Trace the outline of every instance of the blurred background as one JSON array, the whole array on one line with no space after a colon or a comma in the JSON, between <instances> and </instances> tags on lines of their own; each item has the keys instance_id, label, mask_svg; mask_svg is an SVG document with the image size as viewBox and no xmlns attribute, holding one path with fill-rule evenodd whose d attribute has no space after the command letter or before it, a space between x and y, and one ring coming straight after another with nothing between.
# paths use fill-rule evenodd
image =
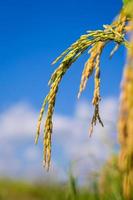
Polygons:
<instances>
[{"instance_id":1,"label":"blurred background","mask_svg":"<svg viewBox=\"0 0 133 200\"><path fill-rule=\"evenodd\" d=\"M80 58L71 68L65 76L59 89L54 117L54 126L52 144L52 159L50 172L49 170L48 174L42 166L43 152L42 142L43 131L38 145L34 146L34 140L38 116L43 100L49 89L47 84L51 74L57 66L50 66L53 60L82 34L89 30L101 29L103 24L109 24L119 12L122 6L122 0L112 0L108 1L104 0L78 0L58 0L54 1L38 0L9 0L5 1L0 1L0 142L0 199L13 199L17 198L28 199L63 199L76 198L77 193L77 188L83 188L80 195L86 199L99 199L97 188L101 174L105 167L104 174L110 172L111 177L115 176L114 181L117 185L112 192L114 196L109 198L117 199L119 192L119 199L123 199L120 196L121 189L119 185L121 179L116 165L117 155L119 148L117 137L117 122L119 102L120 83L125 59L125 51L122 46L112 59L109 59L110 50L113 48L114 44L110 44L103 52L101 64L101 94L102 98L100 111L105 127L103 128L97 125L94 130L93 136L89 138L88 130L93 110L91 103L93 92L93 79L89 81L87 87L80 100L77 100L77 96L81 75L85 62L88 57L87 53ZM111 184L111 179L105 186ZM21 190L21 197L19 196Z\"/></svg>"}]
</instances>

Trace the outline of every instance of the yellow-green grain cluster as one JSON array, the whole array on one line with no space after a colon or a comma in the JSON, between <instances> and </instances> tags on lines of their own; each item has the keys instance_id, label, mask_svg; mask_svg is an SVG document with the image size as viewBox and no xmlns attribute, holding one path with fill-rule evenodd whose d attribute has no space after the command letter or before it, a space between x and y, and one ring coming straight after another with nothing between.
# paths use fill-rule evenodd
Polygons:
<instances>
[{"instance_id":1,"label":"yellow-green grain cluster","mask_svg":"<svg viewBox=\"0 0 133 200\"><path fill-rule=\"evenodd\" d=\"M78 97L79 97L81 93L85 88L88 79L93 73L95 70L94 82L95 86L94 89L94 93L92 101L94 108L94 113L92 117L91 125L90 129L90 133L92 133L93 127L98 120L103 127L103 123L100 117L99 110L99 106L101 98L100 97L100 59L103 49L110 41L114 41L116 44L116 46L111 53L111 56L115 52L120 44L124 44L127 48L129 45L125 38L124 39L126 23L128 19L123 12L117 17L116 21L109 25L104 25L103 30L89 31L83 35L64 52L51 64L55 64L60 61L58 68L53 73L49 82L50 90L44 101L40 114L37 127L37 132L35 142L37 143L40 132L40 128L42 119L44 112L46 104L48 107L45 124L44 125L44 165L49 169L51 157L51 139L53 123L52 122L52 118L54 110L56 98L57 93L59 85L63 77L67 71L76 60L87 50L89 50L89 58L84 67L81 79L80 87Z\"/></svg>"}]
</instances>

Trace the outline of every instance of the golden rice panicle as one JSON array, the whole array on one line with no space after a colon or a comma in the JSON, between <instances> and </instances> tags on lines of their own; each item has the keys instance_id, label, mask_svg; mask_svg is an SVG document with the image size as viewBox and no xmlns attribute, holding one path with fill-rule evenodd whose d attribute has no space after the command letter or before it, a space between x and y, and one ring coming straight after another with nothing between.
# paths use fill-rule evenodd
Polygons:
<instances>
[{"instance_id":1,"label":"golden rice panicle","mask_svg":"<svg viewBox=\"0 0 133 200\"><path fill-rule=\"evenodd\" d=\"M100 55L105 44L103 43L105 42L99 42L95 44L94 44L90 50L89 49L90 56L88 60L85 64L85 66L81 77L81 81L79 90L78 97L79 98L83 90L85 89L87 81L92 74L94 70L96 63L97 56Z\"/></svg>"},{"instance_id":2,"label":"golden rice panicle","mask_svg":"<svg viewBox=\"0 0 133 200\"><path fill-rule=\"evenodd\" d=\"M47 96L44 101L40 114L38 122L37 131L35 142L37 143L40 132L40 128L45 106L48 105L48 109L46 117L46 121L44 127L44 143L43 141L44 147L44 161L43 163L45 167L49 170L51 158L51 144L52 126L53 128L52 120L55 104L56 97L58 89L59 84L63 76L77 57L80 55L75 53L77 52L72 51L68 53L63 60L63 64L62 62L57 69L53 74L51 78L50 85L50 90Z\"/></svg>"},{"instance_id":3,"label":"golden rice panicle","mask_svg":"<svg viewBox=\"0 0 133 200\"><path fill-rule=\"evenodd\" d=\"M123 186L123 191L126 198L126 199L130 199L129 197L132 195L131 188L133 188L133 177L131 177L130 177L132 173L131 173L133 169L133 67L129 66L128 68L128 65L125 69L124 75L124 79L122 89L121 104L120 115L118 125L118 135L121 146L121 149L119 157L119 166L121 170L122 170L124 175ZM130 179L132 178L132 182Z\"/></svg>"},{"instance_id":4,"label":"golden rice panicle","mask_svg":"<svg viewBox=\"0 0 133 200\"><path fill-rule=\"evenodd\" d=\"M124 174L123 181L123 189L125 200L133 200L133 169L131 169L130 172Z\"/></svg>"},{"instance_id":5,"label":"golden rice panicle","mask_svg":"<svg viewBox=\"0 0 133 200\"><path fill-rule=\"evenodd\" d=\"M131 188L130 184L131 186L130 181L130 179L128 174L126 174L125 176L124 174L123 183L123 187L124 195L126 199L127 200L132 200L131 197L131 192L132 192Z\"/></svg>"},{"instance_id":6,"label":"golden rice panicle","mask_svg":"<svg viewBox=\"0 0 133 200\"><path fill-rule=\"evenodd\" d=\"M83 90L85 89L88 78L90 77L93 72L95 65L95 61L97 53L96 50L96 45L94 45L91 50L90 54L90 58L88 60L85 64L81 79L80 87L79 89L78 98L79 98Z\"/></svg>"},{"instance_id":7,"label":"golden rice panicle","mask_svg":"<svg viewBox=\"0 0 133 200\"><path fill-rule=\"evenodd\" d=\"M127 20L127 16L122 12L121 13L118 20L118 26L116 26L116 30L119 34L123 34L123 30L124 31Z\"/></svg>"},{"instance_id":8,"label":"golden rice panicle","mask_svg":"<svg viewBox=\"0 0 133 200\"><path fill-rule=\"evenodd\" d=\"M57 95L58 87L63 75L63 74L62 70L58 75L54 82L52 83L50 91L47 98L48 102L48 109L47 113L46 120L44 127L44 163L43 163L45 167L46 167L48 171L49 170L51 158L51 138L53 127L52 119L55 105L56 95Z\"/></svg>"},{"instance_id":9,"label":"golden rice panicle","mask_svg":"<svg viewBox=\"0 0 133 200\"><path fill-rule=\"evenodd\" d=\"M94 78L95 86L94 93L92 103L95 108L94 110L94 114L92 118L90 130L89 129L90 135L91 135L93 131L93 126L96 125L97 120L99 121L102 126L103 126L102 120L101 120L99 112L99 103L101 99L100 96L100 57L103 49L105 45L105 43L103 42L98 42L90 49L89 54L90 52L90 57L85 65L82 75L81 80L79 92L78 97L80 96L81 92L85 89L88 78L90 77L94 70L95 68L95 80Z\"/></svg>"},{"instance_id":10,"label":"golden rice panicle","mask_svg":"<svg viewBox=\"0 0 133 200\"><path fill-rule=\"evenodd\" d=\"M100 65L100 55L98 55L96 59L95 72L95 81L94 79L95 83L94 94L92 102L92 103L95 107L98 103L99 105L100 98L101 100L100 95L100 68L99 63Z\"/></svg>"},{"instance_id":11,"label":"golden rice panicle","mask_svg":"<svg viewBox=\"0 0 133 200\"><path fill-rule=\"evenodd\" d=\"M49 170L51 158L51 138L53 125L52 122L52 117L54 109L55 97L51 100L50 100L48 108L47 117L45 124L44 131L44 164L43 162L44 166L48 169L46 170Z\"/></svg>"},{"instance_id":12,"label":"golden rice panicle","mask_svg":"<svg viewBox=\"0 0 133 200\"><path fill-rule=\"evenodd\" d=\"M133 198L133 39L131 39L131 47L129 51L128 52L127 66L125 68L124 75L124 79L122 85L121 98L120 115L118 125L118 137L121 145L121 149L119 157L119 166L123 173L123 190L124 196L126 200L132 200Z\"/></svg>"},{"instance_id":13,"label":"golden rice panicle","mask_svg":"<svg viewBox=\"0 0 133 200\"><path fill-rule=\"evenodd\" d=\"M51 87L48 97L47 96L48 102L48 109L47 113L46 120L44 127L44 160L43 164L47 169L48 170L49 170L51 158L51 141L53 126L52 120L55 104L56 97L58 89L58 87L63 75L63 74L62 70L59 75L58 73L58 76L52 84Z\"/></svg>"},{"instance_id":14,"label":"golden rice panicle","mask_svg":"<svg viewBox=\"0 0 133 200\"><path fill-rule=\"evenodd\" d=\"M93 31L89 31L83 35L74 43L57 58L53 63L54 64L60 61L58 68L53 73L49 82L50 89L48 94L45 99L41 109L38 121L37 127L37 131L35 141L37 143L40 132L41 122L43 117L45 106L49 106L48 107L44 129L44 164L48 170L49 169L51 157L51 148L52 126L53 128L52 120L55 104L56 97L59 85L63 77L67 71L76 60L88 49L90 49L89 52L90 56L84 68L82 75L80 87L78 96L80 96L81 92L85 89L88 78L92 75L93 71L95 71L95 75L94 82L95 83L94 92L92 103L94 107L94 114L92 118L91 125L91 132L92 134L94 124L95 126L98 120L103 127L103 125L99 112L100 96L100 59L102 51L106 44L107 44L111 41L115 42L118 47L121 44L128 47L128 42L124 39L125 33L126 18L124 18L120 13L120 17L113 23L109 26L104 26L104 29L100 30ZM116 47L113 52L117 50Z\"/></svg>"},{"instance_id":15,"label":"golden rice panicle","mask_svg":"<svg viewBox=\"0 0 133 200\"><path fill-rule=\"evenodd\" d=\"M132 155L133 158L133 67L131 67L130 70L130 74L128 88L128 94L129 92L128 99L129 114L128 118L127 123L128 136L127 141L128 146L127 149L128 153Z\"/></svg>"},{"instance_id":16,"label":"golden rice panicle","mask_svg":"<svg viewBox=\"0 0 133 200\"><path fill-rule=\"evenodd\" d=\"M42 107L40 111L39 118L38 119L37 128L35 140L35 144L39 143L38 142L38 140L40 133L41 124L43 116L45 109L45 107L47 103L47 96L44 100Z\"/></svg>"},{"instance_id":17,"label":"golden rice panicle","mask_svg":"<svg viewBox=\"0 0 133 200\"><path fill-rule=\"evenodd\" d=\"M128 145L132 140L132 136L133 126L132 122L133 118L133 94L132 96L133 88L133 67L126 67L124 73L124 78L122 86L121 99L120 110L120 114L118 124L118 135L119 141L121 145L121 148L126 150L127 154L129 151L127 151L128 147Z\"/></svg>"},{"instance_id":18,"label":"golden rice panicle","mask_svg":"<svg viewBox=\"0 0 133 200\"><path fill-rule=\"evenodd\" d=\"M128 105L128 94L127 90L129 82L128 80L129 80L130 71L129 68L126 68L124 72L124 79L122 83L121 99L120 106L120 111L118 125L118 138L121 145L121 150L119 160L121 170L122 169L126 167L124 166L123 166L125 162L124 161L126 157L127 145L127 139L128 135L127 124L128 114L129 110Z\"/></svg>"},{"instance_id":19,"label":"golden rice panicle","mask_svg":"<svg viewBox=\"0 0 133 200\"><path fill-rule=\"evenodd\" d=\"M100 58L102 51L103 48L105 44L103 42L99 42L97 49L97 56L95 62L95 80L94 78L95 85L93 98L92 103L95 108L94 110L94 114L92 118L90 131L90 135L92 134L93 130L93 126L96 125L97 119L101 125L104 126L102 121L100 117L99 110L99 104L101 99L100 94Z\"/></svg>"}]
</instances>

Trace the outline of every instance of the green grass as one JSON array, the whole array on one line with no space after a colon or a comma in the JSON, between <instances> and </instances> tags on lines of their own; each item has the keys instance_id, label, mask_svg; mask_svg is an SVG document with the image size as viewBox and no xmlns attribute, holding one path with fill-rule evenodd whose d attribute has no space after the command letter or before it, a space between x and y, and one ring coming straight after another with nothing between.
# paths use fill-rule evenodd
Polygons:
<instances>
[{"instance_id":1,"label":"green grass","mask_svg":"<svg viewBox=\"0 0 133 200\"><path fill-rule=\"evenodd\" d=\"M111 190L109 193L105 193L106 195L101 196L101 194L97 192L99 191L94 190L88 191L90 190L86 188L79 189L75 189L77 190L76 193L71 189L73 188L69 188L68 185L53 185L37 184L33 184L16 181L6 180L1 180L0 183L0 200L123 200L119 192L119 196L115 190L116 194L111 193Z\"/></svg>"},{"instance_id":2,"label":"green grass","mask_svg":"<svg viewBox=\"0 0 133 200\"><path fill-rule=\"evenodd\" d=\"M33 183L35 184L25 182L12 180L2 179L0 181L0 200L124 200L122 193L122 178L117 166L117 157L113 156L106 164L103 168L99 175L99 180L98 177L94 178L93 183L90 184L89 179L87 185L83 188L77 186L77 182L75 178L73 176L71 172L69 175L69 179L68 183L61 184L57 184Z\"/></svg>"},{"instance_id":3,"label":"green grass","mask_svg":"<svg viewBox=\"0 0 133 200\"><path fill-rule=\"evenodd\" d=\"M46 200L50 199L53 200L60 199L64 199L64 187L60 187L56 185L35 184L26 183L26 182L17 181L5 180L1 180L0 183L0 200L37 200L46 199Z\"/></svg>"},{"instance_id":4,"label":"green grass","mask_svg":"<svg viewBox=\"0 0 133 200\"><path fill-rule=\"evenodd\" d=\"M60 185L56 185L34 184L26 183L17 181L5 180L1 180L0 183L0 200L62 200L67 199L65 200L71 199L69 200L78 199L83 199L81 200L90 199L94 199L92 194L85 190L82 190L78 192L75 194L73 194L73 190L72 192L67 185L62 186Z\"/></svg>"}]
</instances>

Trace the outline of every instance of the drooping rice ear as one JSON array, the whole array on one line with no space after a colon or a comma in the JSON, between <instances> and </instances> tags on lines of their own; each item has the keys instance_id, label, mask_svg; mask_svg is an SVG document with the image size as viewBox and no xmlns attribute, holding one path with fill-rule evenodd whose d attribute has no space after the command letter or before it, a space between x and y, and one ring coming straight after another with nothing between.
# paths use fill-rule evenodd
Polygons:
<instances>
[{"instance_id":1,"label":"drooping rice ear","mask_svg":"<svg viewBox=\"0 0 133 200\"><path fill-rule=\"evenodd\" d=\"M94 126L98 122L103 126L102 120L101 120L99 112L100 94L100 57L103 49L108 42L113 41L118 44L122 44L127 46L128 42L124 39L125 31L125 27L127 20L126 16L123 16L123 14L120 14L116 21L109 26L105 25L103 30L90 31L83 35L73 44L52 63L54 64L60 60L61 63L59 65L52 75L49 84L50 90L44 101L40 114L37 127L37 131L36 138L35 142L37 143L40 132L40 128L45 106L49 106L48 107L44 129L44 165L49 169L51 157L51 145L53 126L52 118L53 116L56 98L58 90L59 85L63 77L74 62L89 48L90 57L87 62L84 69L81 80L80 90L79 95L85 87L87 80L92 73L95 68L95 76L94 81L95 85L94 94L93 98L92 103L94 107L94 114L92 118L91 125L91 134Z\"/></svg>"}]
</instances>

